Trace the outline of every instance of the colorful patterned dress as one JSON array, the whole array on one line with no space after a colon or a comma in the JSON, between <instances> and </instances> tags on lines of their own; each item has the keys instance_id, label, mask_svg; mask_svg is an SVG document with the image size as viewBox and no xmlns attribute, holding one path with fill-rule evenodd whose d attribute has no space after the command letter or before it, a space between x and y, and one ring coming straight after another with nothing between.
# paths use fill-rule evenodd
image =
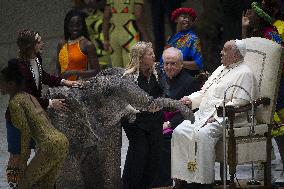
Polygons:
<instances>
[{"instance_id":1,"label":"colorful patterned dress","mask_svg":"<svg viewBox=\"0 0 284 189\"><path fill-rule=\"evenodd\" d=\"M282 76L280 80L280 83L278 95L276 106L276 110L274 116L274 120L278 125L278 127L277 127L272 130L272 135L276 137L276 136L280 136L284 134L284 127L282 126L281 125L283 120L282 120L279 118L284 118L284 84L283 69L282 72ZM269 39L278 43L279 44L281 44L283 48L284 45L283 41L276 28L272 26L269 27L267 27L262 30L262 36L267 39Z\"/></svg>"},{"instance_id":2,"label":"colorful patterned dress","mask_svg":"<svg viewBox=\"0 0 284 189\"><path fill-rule=\"evenodd\" d=\"M201 48L200 41L196 34L191 30L193 29L189 29L187 30L181 31L171 36L167 42L167 44L165 48L173 47L177 48L182 51L184 61L195 61L200 71L204 67L202 59ZM192 74L190 75L194 76L199 72L188 70L188 71ZM163 61L161 58L160 65L160 69L163 70Z\"/></svg>"},{"instance_id":3,"label":"colorful patterned dress","mask_svg":"<svg viewBox=\"0 0 284 189\"><path fill-rule=\"evenodd\" d=\"M284 39L284 21L282 20L276 20L273 24L277 29L278 32L282 39L283 41Z\"/></svg>"},{"instance_id":4,"label":"colorful patterned dress","mask_svg":"<svg viewBox=\"0 0 284 189\"><path fill-rule=\"evenodd\" d=\"M267 27L262 30L262 37L268 39L272 40L272 41L276 42L281 45L284 46L284 44L281 37L278 32L276 28L274 27L270 27L272 26L268 27Z\"/></svg>"},{"instance_id":5,"label":"colorful patterned dress","mask_svg":"<svg viewBox=\"0 0 284 189\"><path fill-rule=\"evenodd\" d=\"M85 19L88 30L90 37L91 41L95 44L96 48L96 52L99 60L99 63L102 69L106 68L108 65L110 61L110 57L108 53L104 50L104 46L103 43L104 39L102 27L103 23L103 12L99 10L96 10L96 11L92 13ZM113 29L113 25L110 25L110 31L111 33Z\"/></svg>"},{"instance_id":6,"label":"colorful patterned dress","mask_svg":"<svg viewBox=\"0 0 284 189\"><path fill-rule=\"evenodd\" d=\"M107 5L110 6L112 13L111 22L114 26L114 28L110 35L110 41L112 49L111 58L113 68L114 67L121 67L125 68L129 61L129 55L130 49L134 44L140 40L139 33L135 23L134 8L135 4L144 4L144 0L107 0Z\"/></svg>"},{"instance_id":7,"label":"colorful patterned dress","mask_svg":"<svg viewBox=\"0 0 284 189\"><path fill-rule=\"evenodd\" d=\"M68 140L65 135L54 128L49 120L47 115L38 102L36 98L24 92L16 94L9 102L9 107L12 123L21 131L21 157L23 164L24 175L20 181L19 187L22 189L29 189L35 186L44 189L53 189L56 179L67 156L69 145ZM31 137L36 143L37 150L35 156L30 163L26 167L26 163L29 157L29 151L30 153L29 144Z\"/></svg>"}]
</instances>

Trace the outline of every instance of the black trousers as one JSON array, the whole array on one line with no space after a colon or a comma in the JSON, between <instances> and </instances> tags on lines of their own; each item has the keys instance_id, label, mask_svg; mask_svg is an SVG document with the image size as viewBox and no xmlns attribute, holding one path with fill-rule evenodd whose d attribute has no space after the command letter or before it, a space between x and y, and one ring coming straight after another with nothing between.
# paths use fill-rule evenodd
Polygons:
<instances>
[{"instance_id":1,"label":"black trousers","mask_svg":"<svg viewBox=\"0 0 284 189\"><path fill-rule=\"evenodd\" d=\"M135 125L124 125L123 127L126 133L129 143L124 169L122 179L123 185L123 189L144 189L149 188L154 178L156 172L158 168L158 164L161 156L161 151L163 142L162 139L162 125L157 126L153 125L154 129L150 131L146 131L140 128Z\"/></svg>"},{"instance_id":2,"label":"black trousers","mask_svg":"<svg viewBox=\"0 0 284 189\"><path fill-rule=\"evenodd\" d=\"M170 134L167 134L163 135L163 145L161 158L158 164L158 171L156 172L154 181L153 181L151 186L152 188L161 187L166 187L171 186L173 185L173 181L171 178L171 141L172 135Z\"/></svg>"},{"instance_id":3,"label":"black trousers","mask_svg":"<svg viewBox=\"0 0 284 189\"><path fill-rule=\"evenodd\" d=\"M96 146L92 147L90 147L86 149L84 149L82 156L83 156L81 162L81 171L86 189L92 189L103 188L104 184L104 178L102 178L102 166L100 158L98 154L98 150Z\"/></svg>"}]
</instances>

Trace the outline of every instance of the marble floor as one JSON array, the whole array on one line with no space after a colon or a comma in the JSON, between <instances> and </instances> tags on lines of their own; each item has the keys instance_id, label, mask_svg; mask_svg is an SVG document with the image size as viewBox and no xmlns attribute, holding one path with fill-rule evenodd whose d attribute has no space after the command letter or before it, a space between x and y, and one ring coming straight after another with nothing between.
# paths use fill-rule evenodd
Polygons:
<instances>
[{"instance_id":1,"label":"marble floor","mask_svg":"<svg viewBox=\"0 0 284 189\"><path fill-rule=\"evenodd\" d=\"M0 188L3 189L7 189L9 188L6 182L5 171L6 166L8 157L7 149L6 134L6 130L4 120L4 112L6 101L2 99L0 99L0 116L1 114L0 121ZM281 173L282 173L281 167L281 163L277 147L274 142L273 142L276 158L272 163L272 172L273 180L279 178ZM249 164L245 164L247 165L242 165L237 167L237 178L240 179L250 179L251 177L251 165ZM127 151L128 143L128 141L124 132L123 132L122 136L123 140L122 152L121 165L123 171L123 169L124 163ZM219 165L217 162L215 168L216 175L216 179L220 179L219 174ZM257 179L259 179L261 174L257 173L260 171L256 170L255 173Z\"/></svg>"}]
</instances>

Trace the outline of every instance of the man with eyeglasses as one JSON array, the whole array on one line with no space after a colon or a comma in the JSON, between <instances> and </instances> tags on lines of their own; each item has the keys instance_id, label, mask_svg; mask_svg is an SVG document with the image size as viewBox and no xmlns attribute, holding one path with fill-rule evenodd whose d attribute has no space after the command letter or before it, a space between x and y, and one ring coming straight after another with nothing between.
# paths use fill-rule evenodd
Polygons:
<instances>
[{"instance_id":1,"label":"man with eyeglasses","mask_svg":"<svg viewBox=\"0 0 284 189\"><path fill-rule=\"evenodd\" d=\"M171 47L164 51L162 56L164 63L163 67L165 72L166 77L166 81L168 85L168 89L166 97L178 100L184 96L200 90L200 82L188 73L183 66L183 56L181 50ZM154 179L153 187L163 187L172 186L171 171L171 136L173 129L181 123L184 119L179 111L170 112L170 110L166 111L168 112L164 112L163 137L163 143L162 156L159 164L159 168L156 175L156 179Z\"/></svg>"}]
</instances>

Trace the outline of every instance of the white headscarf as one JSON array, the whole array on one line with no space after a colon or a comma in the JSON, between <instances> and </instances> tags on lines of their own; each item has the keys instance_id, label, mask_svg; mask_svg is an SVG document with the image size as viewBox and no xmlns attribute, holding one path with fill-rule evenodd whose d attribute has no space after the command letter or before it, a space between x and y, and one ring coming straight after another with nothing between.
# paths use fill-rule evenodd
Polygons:
<instances>
[{"instance_id":1,"label":"white headscarf","mask_svg":"<svg viewBox=\"0 0 284 189\"><path fill-rule=\"evenodd\" d=\"M243 57L244 57L247 51L246 49L246 45L244 40L238 40L236 39L235 41L237 48Z\"/></svg>"}]
</instances>

